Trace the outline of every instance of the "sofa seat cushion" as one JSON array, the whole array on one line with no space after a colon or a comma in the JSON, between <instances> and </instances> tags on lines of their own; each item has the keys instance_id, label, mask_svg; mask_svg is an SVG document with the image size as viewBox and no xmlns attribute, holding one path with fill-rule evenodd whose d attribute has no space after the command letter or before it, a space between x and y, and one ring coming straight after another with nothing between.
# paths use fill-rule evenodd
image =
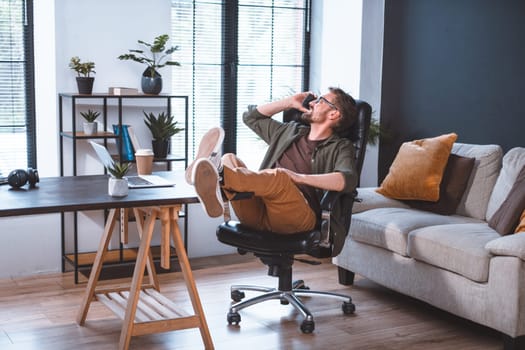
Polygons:
<instances>
[{"instance_id":1,"label":"sofa seat cushion","mask_svg":"<svg viewBox=\"0 0 525 350\"><path fill-rule=\"evenodd\" d=\"M441 215L429 212L407 208L377 208L354 214L353 215L349 235L355 240L364 243L384 248L404 256L408 256L407 250L408 234L412 231L423 227L437 225L471 223L483 222L477 219L454 215L450 216Z\"/></svg>"},{"instance_id":2,"label":"sofa seat cushion","mask_svg":"<svg viewBox=\"0 0 525 350\"><path fill-rule=\"evenodd\" d=\"M477 282L484 282L488 281L489 266L491 254L484 246L489 242L500 237L498 233L487 225L487 223L473 223L467 224L450 224L424 227L410 232L408 236L408 252L409 256L415 259L456 273Z\"/></svg>"}]
</instances>

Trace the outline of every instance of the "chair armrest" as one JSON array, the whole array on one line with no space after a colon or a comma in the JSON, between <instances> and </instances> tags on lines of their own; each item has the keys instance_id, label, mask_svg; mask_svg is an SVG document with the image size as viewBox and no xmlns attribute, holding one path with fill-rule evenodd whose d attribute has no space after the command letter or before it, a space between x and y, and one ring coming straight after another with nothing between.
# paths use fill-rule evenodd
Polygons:
<instances>
[{"instance_id":1,"label":"chair armrest","mask_svg":"<svg viewBox=\"0 0 525 350\"><path fill-rule=\"evenodd\" d=\"M321 234L320 247L330 247L332 243L330 235L331 217L331 212L333 207L340 197L344 195L350 195L347 193L336 191L327 191L323 196L321 200ZM351 195L354 201L356 201L357 192L358 191L354 190Z\"/></svg>"},{"instance_id":2,"label":"chair armrest","mask_svg":"<svg viewBox=\"0 0 525 350\"><path fill-rule=\"evenodd\" d=\"M525 260L525 234L511 234L493 240L487 243L485 247L490 253L494 255L505 256L513 256Z\"/></svg>"}]
</instances>

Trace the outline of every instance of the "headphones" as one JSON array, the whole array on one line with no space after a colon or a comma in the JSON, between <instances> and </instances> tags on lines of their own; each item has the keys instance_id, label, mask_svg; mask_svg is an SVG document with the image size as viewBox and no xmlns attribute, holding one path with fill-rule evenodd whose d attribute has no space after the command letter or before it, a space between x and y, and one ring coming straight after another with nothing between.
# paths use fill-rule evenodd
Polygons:
<instances>
[{"instance_id":1,"label":"headphones","mask_svg":"<svg viewBox=\"0 0 525 350\"><path fill-rule=\"evenodd\" d=\"M28 182L30 188L34 188L39 181L39 177L37 169L29 168L28 167L27 171L22 169L17 169L10 172L7 179L9 185L13 188L17 189L23 186Z\"/></svg>"}]
</instances>

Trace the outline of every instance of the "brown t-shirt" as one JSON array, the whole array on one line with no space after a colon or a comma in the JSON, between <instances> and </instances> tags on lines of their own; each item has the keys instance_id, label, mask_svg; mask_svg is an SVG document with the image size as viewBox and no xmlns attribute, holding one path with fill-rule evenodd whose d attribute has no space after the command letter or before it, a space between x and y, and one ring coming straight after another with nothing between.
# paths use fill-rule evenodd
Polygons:
<instances>
[{"instance_id":1,"label":"brown t-shirt","mask_svg":"<svg viewBox=\"0 0 525 350\"><path fill-rule=\"evenodd\" d=\"M275 167L285 168L301 174L312 174L312 156L318 144L324 140L316 141L308 140L307 135L301 137L293 143L290 146L282 155L275 165ZM315 188L307 185L298 185L298 187L301 191L311 207L317 215L317 217L320 217L321 210L320 205L320 199Z\"/></svg>"}]
</instances>

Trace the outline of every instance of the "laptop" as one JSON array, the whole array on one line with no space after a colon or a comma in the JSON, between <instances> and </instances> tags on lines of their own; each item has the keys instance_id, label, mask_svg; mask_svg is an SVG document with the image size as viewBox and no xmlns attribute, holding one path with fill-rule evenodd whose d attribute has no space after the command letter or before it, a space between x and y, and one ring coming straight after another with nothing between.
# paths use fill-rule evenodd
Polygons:
<instances>
[{"instance_id":1,"label":"laptop","mask_svg":"<svg viewBox=\"0 0 525 350\"><path fill-rule=\"evenodd\" d=\"M127 176L129 188L139 188L162 187L168 187L173 186L176 184L164 178L157 175L134 175L132 176ZM92 141L89 141L96 153L101 163L107 168L113 166L114 161L108 151L104 146Z\"/></svg>"}]
</instances>

